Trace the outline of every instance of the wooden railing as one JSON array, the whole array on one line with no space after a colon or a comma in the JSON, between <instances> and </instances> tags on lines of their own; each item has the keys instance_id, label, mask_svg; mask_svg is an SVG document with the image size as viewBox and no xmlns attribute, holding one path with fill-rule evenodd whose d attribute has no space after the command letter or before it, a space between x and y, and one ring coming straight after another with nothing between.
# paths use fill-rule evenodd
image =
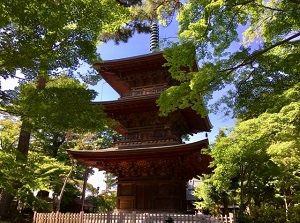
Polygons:
<instances>
[{"instance_id":1,"label":"wooden railing","mask_svg":"<svg viewBox=\"0 0 300 223\"><path fill-rule=\"evenodd\" d=\"M122 95L120 99L124 99L125 98L127 99L131 97L141 96L143 95L156 94L160 93L167 89L169 87L166 85L147 85L149 86L145 86L137 88L133 88L129 93L125 94Z\"/></svg>"},{"instance_id":2,"label":"wooden railing","mask_svg":"<svg viewBox=\"0 0 300 223\"><path fill-rule=\"evenodd\" d=\"M35 212L34 215L33 223L165 223L167 218L171 217L173 219L173 223L235 223L233 214L226 216L215 217L201 214L197 214L193 215L189 214L160 213L138 213L134 212L130 213L86 213L82 212L78 213L61 213L57 212L47 213L39 213Z\"/></svg>"}]
</instances>

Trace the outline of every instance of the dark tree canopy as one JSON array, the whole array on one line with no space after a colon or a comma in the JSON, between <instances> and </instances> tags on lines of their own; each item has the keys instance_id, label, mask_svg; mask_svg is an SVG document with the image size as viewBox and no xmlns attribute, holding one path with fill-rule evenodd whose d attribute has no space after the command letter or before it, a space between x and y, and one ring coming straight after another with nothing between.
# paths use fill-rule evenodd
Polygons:
<instances>
[{"instance_id":1,"label":"dark tree canopy","mask_svg":"<svg viewBox=\"0 0 300 223\"><path fill-rule=\"evenodd\" d=\"M129 12L127 8L121 6L114 1L73 0L53 1L42 0L24 1L5 1L1 3L0 32L0 76L6 78L15 76L16 69L20 69L27 79L33 79L42 72L55 74L59 74L62 69L76 70L82 61L90 63L100 58L96 52L97 42L102 32L109 32L113 29L117 29L129 19Z\"/></svg>"}]
</instances>

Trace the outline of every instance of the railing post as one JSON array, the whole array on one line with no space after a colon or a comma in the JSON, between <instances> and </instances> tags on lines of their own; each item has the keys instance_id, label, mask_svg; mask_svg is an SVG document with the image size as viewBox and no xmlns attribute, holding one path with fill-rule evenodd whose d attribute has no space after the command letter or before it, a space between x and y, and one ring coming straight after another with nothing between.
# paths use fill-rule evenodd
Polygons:
<instances>
[{"instance_id":1,"label":"railing post","mask_svg":"<svg viewBox=\"0 0 300 223\"><path fill-rule=\"evenodd\" d=\"M108 212L107 213L107 223L110 223L111 222L111 218L109 217L111 217L110 214L112 213Z\"/></svg>"},{"instance_id":2,"label":"railing post","mask_svg":"<svg viewBox=\"0 0 300 223\"><path fill-rule=\"evenodd\" d=\"M147 215L146 220L147 218L146 223L150 223L150 213L148 213L147 212L146 217Z\"/></svg>"},{"instance_id":3,"label":"railing post","mask_svg":"<svg viewBox=\"0 0 300 223\"><path fill-rule=\"evenodd\" d=\"M224 223L228 223L228 217L225 213L224 217L222 214L222 218Z\"/></svg>"},{"instance_id":4,"label":"railing post","mask_svg":"<svg viewBox=\"0 0 300 223\"><path fill-rule=\"evenodd\" d=\"M59 212L57 211L55 215L55 223L58 223L58 218Z\"/></svg>"},{"instance_id":5,"label":"railing post","mask_svg":"<svg viewBox=\"0 0 300 223\"><path fill-rule=\"evenodd\" d=\"M36 215L37 213L38 212L34 211L33 222L34 223L35 223L36 219Z\"/></svg>"},{"instance_id":6,"label":"railing post","mask_svg":"<svg viewBox=\"0 0 300 223\"><path fill-rule=\"evenodd\" d=\"M83 223L83 222L84 218L83 220L84 216L84 211L80 211L79 222L79 223Z\"/></svg>"},{"instance_id":7,"label":"railing post","mask_svg":"<svg viewBox=\"0 0 300 223\"><path fill-rule=\"evenodd\" d=\"M123 223L123 213L121 211L120 214L119 223Z\"/></svg>"},{"instance_id":8,"label":"railing post","mask_svg":"<svg viewBox=\"0 0 300 223\"><path fill-rule=\"evenodd\" d=\"M230 223L235 223L234 214L233 213L229 213Z\"/></svg>"},{"instance_id":9,"label":"railing post","mask_svg":"<svg viewBox=\"0 0 300 223\"><path fill-rule=\"evenodd\" d=\"M136 212L134 210L132 213L132 223L136 223Z\"/></svg>"}]
</instances>

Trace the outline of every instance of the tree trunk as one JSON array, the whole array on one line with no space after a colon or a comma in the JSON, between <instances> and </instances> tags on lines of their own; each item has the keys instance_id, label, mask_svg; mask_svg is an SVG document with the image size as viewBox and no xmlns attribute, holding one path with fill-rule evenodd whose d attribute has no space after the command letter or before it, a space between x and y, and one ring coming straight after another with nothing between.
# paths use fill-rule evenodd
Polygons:
<instances>
[{"instance_id":1,"label":"tree trunk","mask_svg":"<svg viewBox=\"0 0 300 223\"><path fill-rule=\"evenodd\" d=\"M289 219L289 208L291 203L291 199L289 198L291 194L291 191L289 187L285 189L283 194L284 196L285 208L286 220L288 223Z\"/></svg>"},{"instance_id":2,"label":"tree trunk","mask_svg":"<svg viewBox=\"0 0 300 223\"><path fill-rule=\"evenodd\" d=\"M240 189L241 190L240 195L240 213L244 214L244 200L243 202L244 198L244 168L242 164L240 167L240 180L241 184Z\"/></svg>"},{"instance_id":3,"label":"tree trunk","mask_svg":"<svg viewBox=\"0 0 300 223\"><path fill-rule=\"evenodd\" d=\"M84 211L85 199L86 190L87 184L88 173L89 169L88 166L85 166L84 180L82 192L82 206L81 211Z\"/></svg>"},{"instance_id":4,"label":"tree trunk","mask_svg":"<svg viewBox=\"0 0 300 223\"><path fill-rule=\"evenodd\" d=\"M72 159L72 165L71 168L64 181L64 183L59 196L58 198L58 202L56 207L56 211L58 212L60 211L60 207L63 194L67 183L71 175L71 174L76 166L76 162L75 161L74 163Z\"/></svg>"},{"instance_id":5,"label":"tree trunk","mask_svg":"<svg viewBox=\"0 0 300 223\"><path fill-rule=\"evenodd\" d=\"M12 211L12 202L15 196L4 191L2 191L0 199L0 215L2 220L6 220L12 218L11 213L16 213L17 210ZM28 151L29 149L30 133L29 131L25 130L24 126L26 126L26 120L24 120L22 124L21 130L19 136L19 140L17 149L22 155L23 156L18 159L21 160L26 161L27 159ZM16 190L21 187L21 186L20 182L16 182L14 186L15 191ZM13 207L16 208L18 207Z\"/></svg>"},{"instance_id":6,"label":"tree trunk","mask_svg":"<svg viewBox=\"0 0 300 223\"><path fill-rule=\"evenodd\" d=\"M228 206L229 204L228 199L228 195L224 193L223 192L222 199L223 207L224 207L223 211L224 213L222 214L229 216L229 210Z\"/></svg>"},{"instance_id":7,"label":"tree trunk","mask_svg":"<svg viewBox=\"0 0 300 223\"><path fill-rule=\"evenodd\" d=\"M19 137L18 147L18 151L23 155L23 159L24 157L26 161L27 160L28 150L29 152L30 135L30 130L28 130L22 127L27 125L27 121L25 120L23 120L23 121Z\"/></svg>"},{"instance_id":8,"label":"tree trunk","mask_svg":"<svg viewBox=\"0 0 300 223\"><path fill-rule=\"evenodd\" d=\"M57 158L57 156L59 148L64 142L66 138L65 137L65 133L61 132L56 132L53 134L53 138L52 143L53 145L51 149L52 149L52 156L53 158Z\"/></svg>"},{"instance_id":9,"label":"tree trunk","mask_svg":"<svg viewBox=\"0 0 300 223\"><path fill-rule=\"evenodd\" d=\"M26 163L29 149L30 141L31 129L29 123L29 118L27 117L22 117L22 124L19 136L19 138L17 150L21 153L21 157L18 157L15 159L23 161ZM2 192L3 196L0 197L0 214L1 218L7 217L12 213L17 213L15 212L11 212L11 207L14 196L9 194L4 191ZM38 77L36 86L37 90L41 90L45 89L46 81L47 80L43 77ZM20 182L16 182L13 189L17 190L22 186Z\"/></svg>"},{"instance_id":10,"label":"tree trunk","mask_svg":"<svg viewBox=\"0 0 300 223\"><path fill-rule=\"evenodd\" d=\"M0 195L0 218L1 222L4 221L10 220L12 216L11 215L11 205L14 198L15 197L11 195L4 191L2 191Z\"/></svg>"}]
</instances>

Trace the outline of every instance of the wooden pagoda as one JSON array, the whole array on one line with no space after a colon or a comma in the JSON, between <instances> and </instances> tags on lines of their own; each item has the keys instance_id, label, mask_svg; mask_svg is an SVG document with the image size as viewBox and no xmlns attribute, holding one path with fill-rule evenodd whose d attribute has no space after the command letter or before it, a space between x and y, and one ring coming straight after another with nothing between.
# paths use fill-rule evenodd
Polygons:
<instances>
[{"instance_id":1,"label":"wooden pagoda","mask_svg":"<svg viewBox=\"0 0 300 223\"><path fill-rule=\"evenodd\" d=\"M159 109L156 103L160 93L169 87L178 84L171 78L167 67L161 66L166 62L161 52L141 56L95 63L94 67L100 74L120 95L119 100L95 103L103 105L108 117L117 121L118 125L112 127L123 136L123 140L113 142L113 147L108 149L89 151L81 151L69 150L70 156L85 164L113 174L118 177L117 200L117 211L122 212L130 211L155 212L186 212L186 186L189 179L211 171L208 165L211 160L210 156L201 154L201 149L208 146L208 139L192 143L184 144L181 139L183 135L210 131L211 126L207 117L202 117L191 109L178 110L165 117L159 116Z\"/></svg>"}]
</instances>

